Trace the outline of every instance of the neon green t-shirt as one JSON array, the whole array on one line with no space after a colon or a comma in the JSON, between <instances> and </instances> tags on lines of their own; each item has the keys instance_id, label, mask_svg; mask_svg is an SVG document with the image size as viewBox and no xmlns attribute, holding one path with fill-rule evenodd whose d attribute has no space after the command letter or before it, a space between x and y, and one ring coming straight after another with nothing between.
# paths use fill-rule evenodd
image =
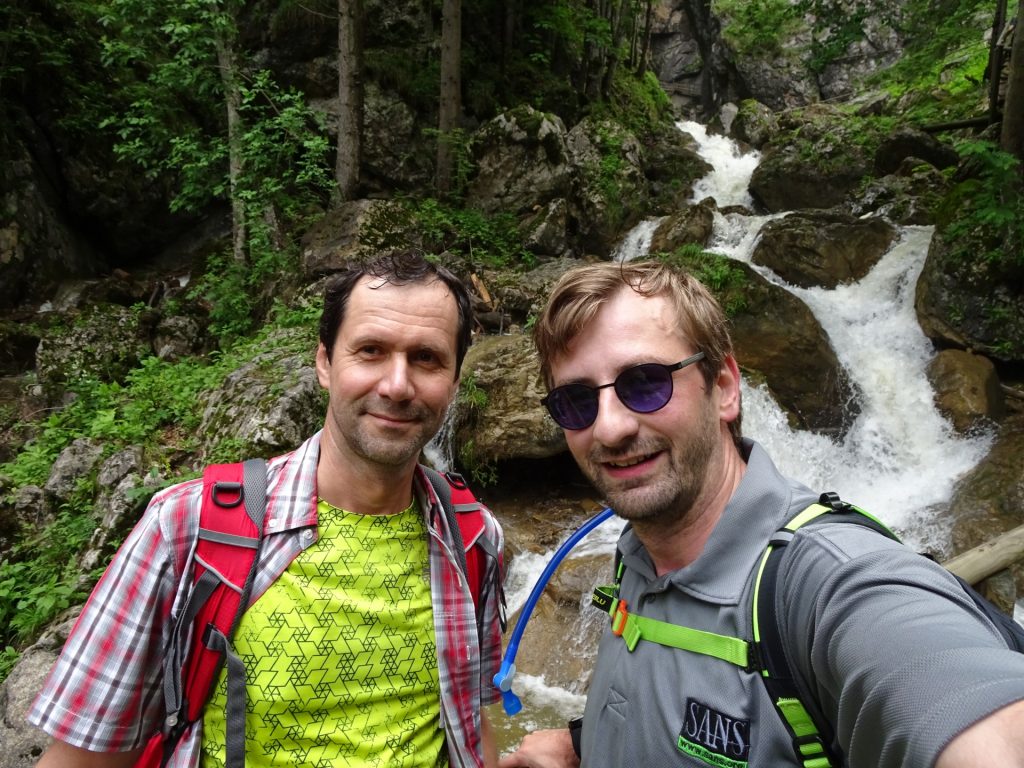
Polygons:
<instances>
[{"instance_id":1,"label":"neon green t-shirt","mask_svg":"<svg viewBox=\"0 0 1024 768\"><path fill-rule=\"evenodd\" d=\"M447 763L443 731L439 729L439 683L429 577L426 525L415 501L403 513L387 516L367 516L348 513L319 501L319 541L300 554L242 618L233 644L246 665L246 765L252 766L360 766L431 767ZM205 711L201 764L207 768L223 766L226 692L224 672Z\"/></svg>"}]
</instances>

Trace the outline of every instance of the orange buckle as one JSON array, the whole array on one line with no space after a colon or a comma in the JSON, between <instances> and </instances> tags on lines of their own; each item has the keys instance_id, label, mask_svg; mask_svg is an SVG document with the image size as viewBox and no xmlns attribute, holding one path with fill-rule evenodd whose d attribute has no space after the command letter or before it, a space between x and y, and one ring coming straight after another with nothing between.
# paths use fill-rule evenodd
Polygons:
<instances>
[{"instance_id":1,"label":"orange buckle","mask_svg":"<svg viewBox=\"0 0 1024 768\"><path fill-rule=\"evenodd\" d=\"M621 637L626 627L628 616L627 605L626 601L620 599L613 610L611 618L611 628L613 635Z\"/></svg>"}]
</instances>

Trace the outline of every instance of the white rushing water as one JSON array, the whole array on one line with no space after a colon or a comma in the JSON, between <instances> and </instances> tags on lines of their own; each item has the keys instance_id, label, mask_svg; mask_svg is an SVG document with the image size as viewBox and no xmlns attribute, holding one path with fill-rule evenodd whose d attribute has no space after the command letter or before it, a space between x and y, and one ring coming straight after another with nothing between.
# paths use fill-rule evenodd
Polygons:
<instances>
[{"instance_id":1,"label":"white rushing water","mask_svg":"<svg viewBox=\"0 0 1024 768\"><path fill-rule=\"evenodd\" d=\"M761 442L782 472L816 489L831 490L884 518L912 546L942 551L947 542L933 513L950 499L956 481L987 453L992 435L960 436L934 407L933 391L924 372L934 351L917 324L913 306L915 286L933 233L930 227L904 227L897 242L863 280L833 289L791 287L767 269L754 268L801 299L814 313L859 392L861 412L840 443L820 434L790 428L784 413L765 388L742 383L743 433ZM720 207L751 204L748 183L760 157L741 153L731 140L708 134L699 123L681 122L677 126L700 142L700 154L715 170L695 186L694 201L713 196ZM715 215L715 229L708 250L749 263L760 229L767 221L784 215L756 216L733 212ZM513 563L507 586L510 616L521 607L552 553L519 555ZM582 698L548 687L541 677L516 682L528 700L546 703L567 695L562 711L570 715L582 708ZM644 255L659 219L646 220L628 234L613 256L625 261ZM615 518L601 525L569 556L612 551L622 524Z\"/></svg>"}]
</instances>

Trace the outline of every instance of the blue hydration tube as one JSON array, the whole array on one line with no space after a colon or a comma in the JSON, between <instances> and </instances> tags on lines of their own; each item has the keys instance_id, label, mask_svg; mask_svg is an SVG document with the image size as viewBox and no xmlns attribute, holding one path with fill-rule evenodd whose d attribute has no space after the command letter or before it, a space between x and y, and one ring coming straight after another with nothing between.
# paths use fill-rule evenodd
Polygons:
<instances>
[{"instance_id":1,"label":"blue hydration tube","mask_svg":"<svg viewBox=\"0 0 1024 768\"><path fill-rule=\"evenodd\" d=\"M548 581L558 566L571 549L584 537L595 528L614 514L612 508L605 508L586 522L562 543L549 562L535 584L521 611L506 648L499 671L493 678L493 683L502 694L503 706L507 715L516 715L522 708L522 703L512 690L512 684L516 671L514 662L523 632L535 606Z\"/></svg>"}]
</instances>

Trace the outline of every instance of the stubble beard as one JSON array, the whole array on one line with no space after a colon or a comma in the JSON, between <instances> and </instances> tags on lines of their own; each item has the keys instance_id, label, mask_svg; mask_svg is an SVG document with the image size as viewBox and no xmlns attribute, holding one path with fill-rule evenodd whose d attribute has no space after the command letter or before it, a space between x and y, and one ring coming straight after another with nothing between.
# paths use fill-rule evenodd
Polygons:
<instances>
[{"instance_id":1,"label":"stubble beard","mask_svg":"<svg viewBox=\"0 0 1024 768\"><path fill-rule=\"evenodd\" d=\"M369 416L367 406L361 403L356 406L356 414L342 430L343 438L353 453L368 463L389 468L401 468L418 459L422 450L433 437L440 427L444 414L437 415L425 407L412 405L383 407L374 403L373 411L378 414L383 413L402 419L413 419L417 426L412 432L391 436L372 431L368 423L373 417Z\"/></svg>"},{"instance_id":2,"label":"stubble beard","mask_svg":"<svg viewBox=\"0 0 1024 768\"><path fill-rule=\"evenodd\" d=\"M607 479L600 462L613 458L607 450L595 451L588 459L584 472L618 516L628 521L649 523L661 526L673 526L686 518L703 490L708 468L718 443L718 422L712 418L704 418L692 438L681 445L664 439L637 440L615 452L625 456L666 451L670 467L653 479L618 482ZM704 412L710 417L710 408Z\"/></svg>"}]
</instances>

